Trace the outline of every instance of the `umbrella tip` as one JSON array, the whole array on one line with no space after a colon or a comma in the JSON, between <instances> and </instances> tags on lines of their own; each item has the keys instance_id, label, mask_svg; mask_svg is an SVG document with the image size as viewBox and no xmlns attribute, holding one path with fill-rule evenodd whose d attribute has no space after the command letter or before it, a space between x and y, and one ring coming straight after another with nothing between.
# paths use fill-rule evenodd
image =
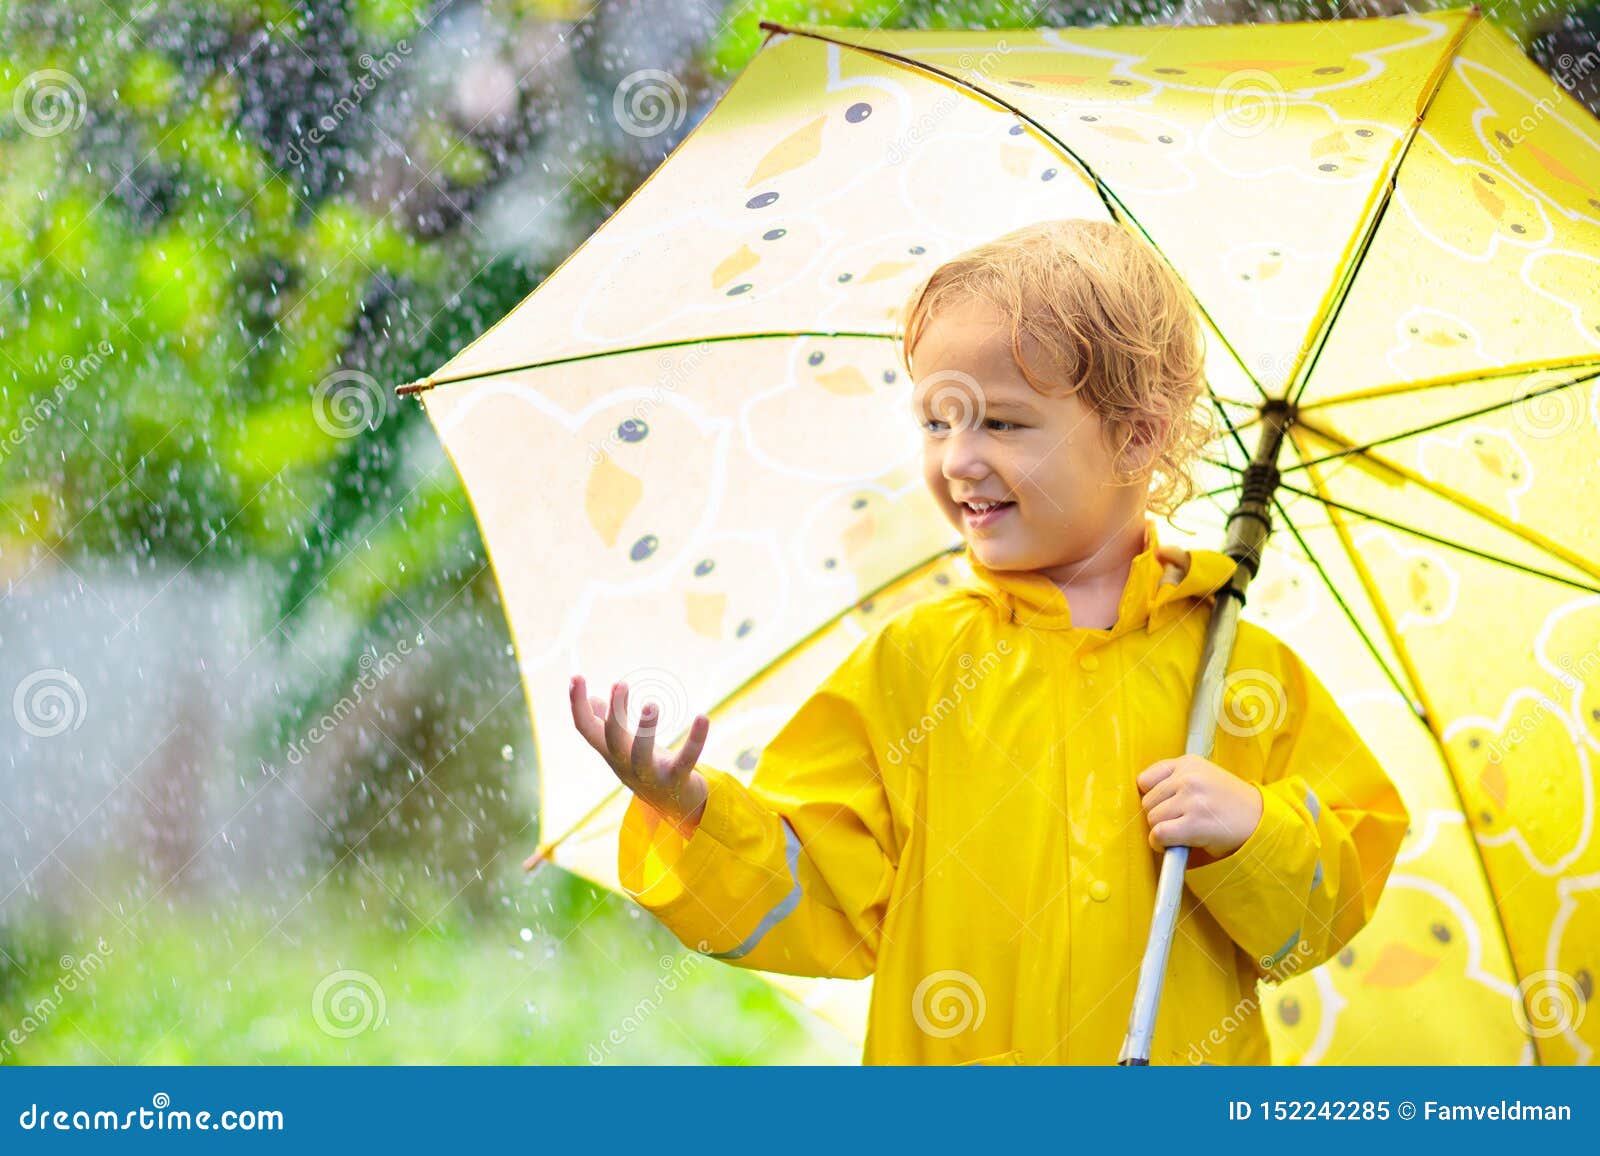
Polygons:
<instances>
[{"instance_id":1,"label":"umbrella tip","mask_svg":"<svg viewBox=\"0 0 1600 1156\"><path fill-rule=\"evenodd\" d=\"M396 394L402 396L421 392L432 387L432 378L425 378L413 381L397 387Z\"/></svg>"},{"instance_id":2,"label":"umbrella tip","mask_svg":"<svg viewBox=\"0 0 1600 1156\"><path fill-rule=\"evenodd\" d=\"M553 862L553 845L546 844L541 846L521 864L525 872L532 872L545 862Z\"/></svg>"}]
</instances>

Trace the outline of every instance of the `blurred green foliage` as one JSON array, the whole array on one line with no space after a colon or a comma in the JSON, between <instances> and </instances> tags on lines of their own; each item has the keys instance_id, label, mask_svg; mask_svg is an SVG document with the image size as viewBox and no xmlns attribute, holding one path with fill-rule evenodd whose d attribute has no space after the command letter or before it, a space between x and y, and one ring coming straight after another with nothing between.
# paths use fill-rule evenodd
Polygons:
<instances>
[{"instance_id":1,"label":"blurred green foliage","mask_svg":"<svg viewBox=\"0 0 1600 1156\"><path fill-rule=\"evenodd\" d=\"M26 1034L0 1061L42 1064L459 1063L497 1064L822 1063L851 1060L855 1049L829 1028L807 1032L791 1003L757 978L695 955L646 918L632 918L619 898L587 891L563 916L557 935L522 931L539 920L508 902L497 913L467 917L442 891L413 890L403 906L380 886L357 879L332 882L280 917L251 911L190 912L76 943L70 939L12 947L25 965L0 969L0 1004L9 1012L3 1026ZM63 943L79 962L93 953L95 962L71 992L54 991L63 976ZM352 893L366 918L350 919Z\"/></svg>"}]
</instances>

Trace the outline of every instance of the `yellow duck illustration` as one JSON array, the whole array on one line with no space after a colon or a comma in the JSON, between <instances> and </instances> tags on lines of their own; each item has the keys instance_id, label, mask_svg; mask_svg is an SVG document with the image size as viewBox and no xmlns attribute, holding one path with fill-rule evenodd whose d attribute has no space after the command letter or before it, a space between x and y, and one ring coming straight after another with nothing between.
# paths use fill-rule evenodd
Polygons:
<instances>
[{"instance_id":1,"label":"yellow duck illustration","mask_svg":"<svg viewBox=\"0 0 1600 1156\"><path fill-rule=\"evenodd\" d=\"M1513 253L1546 244L1553 234L1543 208L1501 169L1486 158L1458 158L1447 155L1424 133L1413 146L1415 159L1408 159L1408 168L1415 164L1416 179L1400 181L1395 200L1412 227L1436 246L1470 261L1489 261L1507 250Z\"/></svg>"},{"instance_id":2,"label":"yellow duck illustration","mask_svg":"<svg viewBox=\"0 0 1600 1156\"><path fill-rule=\"evenodd\" d=\"M1561 704L1539 692L1523 689L1511 695L1497 719L1464 715L1444 730L1445 743L1472 827L1487 859L1498 858L1515 878L1531 868L1549 874L1568 867L1592 839L1594 796L1588 752L1577 740L1573 723Z\"/></svg>"},{"instance_id":3,"label":"yellow duck illustration","mask_svg":"<svg viewBox=\"0 0 1600 1156\"><path fill-rule=\"evenodd\" d=\"M1417 442L1418 462L1422 475L1516 520L1520 519L1519 499L1530 491L1535 481L1533 464L1520 442L1507 431L1483 426L1450 427L1451 433L1430 435Z\"/></svg>"},{"instance_id":4,"label":"yellow duck illustration","mask_svg":"<svg viewBox=\"0 0 1600 1156\"><path fill-rule=\"evenodd\" d=\"M1433 879L1392 875L1374 918L1337 956L1312 973L1263 991L1275 1058L1287 1063L1386 1064L1438 1063L1443 1056L1480 1054L1497 1045L1503 1062L1515 1062L1522 1041L1512 1013L1513 986L1508 977L1491 974L1484 965L1485 938L1499 932L1476 925L1459 898ZM1451 1016L1438 1015L1440 1006L1451 1007ZM1483 1037L1486 1032L1500 1036L1493 1044Z\"/></svg>"},{"instance_id":5,"label":"yellow duck illustration","mask_svg":"<svg viewBox=\"0 0 1600 1156\"><path fill-rule=\"evenodd\" d=\"M1546 92L1530 93L1481 62L1464 58L1455 65L1467 94L1476 99L1476 107L1460 117L1460 123L1472 123L1486 152L1552 208L1593 224L1600 224L1600 150L1596 149L1592 130L1587 135L1557 110L1545 111ZM1530 128L1527 112L1532 107L1542 111Z\"/></svg>"},{"instance_id":6,"label":"yellow duck illustration","mask_svg":"<svg viewBox=\"0 0 1600 1156\"><path fill-rule=\"evenodd\" d=\"M1385 362L1393 372L1395 381L1417 381L1446 376L1454 372L1471 370L1486 365L1491 359L1491 353L1484 348L1478 328L1465 318L1439 309L1417 306L1404 311L1394 322L1394 343L1385 353Z\"/></svg>"},{"instance_id":7,"label":"yellow duck illustration","mask_svg":"<svg viewBox=\"0 0 1600 1156\"><path fill-rule=\"evenodd\" d=\"M1585 597L1563 606L1552 613L1540 633L1536 645L1536 652L1541 666L1556 678L1557 687L1570 691L1572 713L1593 751L1600 752L1600 648L1595 645L1600 638L1600 598Z\"/></svg>"}]
</instances>

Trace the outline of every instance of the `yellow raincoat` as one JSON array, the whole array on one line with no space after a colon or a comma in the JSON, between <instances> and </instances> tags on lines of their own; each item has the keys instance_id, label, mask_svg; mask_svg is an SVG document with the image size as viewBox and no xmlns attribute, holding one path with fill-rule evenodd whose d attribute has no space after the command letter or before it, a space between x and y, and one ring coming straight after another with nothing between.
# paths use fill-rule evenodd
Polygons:
<instances>
[{"instance_id":1,"label":"yellow raincoat","mask_svg":"<svg viewBox=\"0 0 1600 1156\"><path fill-rule=\"evenodd\" d=\"M624 890L688 945L740 966L790 974L874 978L865 1063L1114 1063L1123 1039L1153 907L1160 856L1151 849L1135 777L1154 762L1180 754L1212 597L1235 566L1222 552L1162 548L1149 518L1145 549L1133 562L1114 629L1076 629L1061 590L1038 573L996 573L969 559L976 581L903 610L862 641L763 750L748 787L732 774L701 765L711 787L701 824L687 840L635 797L621 827L619 871ZM1189 870L1151 1055L1152 1064L1271 1062L1255 982L1307 970L1336 952L1370 919L1409 821L1395 788L1324 688L1287 646L1255 624L1241 623L1212 761L1262 788L1263 817L1250 839L1230 856Z\"/></svg>"}]
</instances>

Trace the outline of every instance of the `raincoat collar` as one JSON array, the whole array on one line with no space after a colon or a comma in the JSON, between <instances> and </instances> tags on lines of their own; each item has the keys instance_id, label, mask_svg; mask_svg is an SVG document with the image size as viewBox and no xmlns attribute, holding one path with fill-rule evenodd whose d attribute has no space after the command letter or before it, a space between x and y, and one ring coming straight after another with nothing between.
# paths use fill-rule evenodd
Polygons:
<instances>
[{"instance_id":1,"label":"raincoat collar","mask_svg":"<svg viewBox=\"0 0 1600 1156\"><path fill-rule=\"evenodd\" d=\"M1206 597L1225 585L1235 572L1236 562L1221 551L1184 549L1160 544L1154 518L1146 516L1144 549L1133 560L1120 602L1116 624L1110 629L1074 628L1068 599L1054 581L1036 571L993 571L967 552L967 560L975 579L971 585L976 593L997 605L1013 621L1032 628L1078 630L1085 635L1108 640L1149 625L1159 626L1181 609L1187 599Z\"/></svg>"}]
</instances>

